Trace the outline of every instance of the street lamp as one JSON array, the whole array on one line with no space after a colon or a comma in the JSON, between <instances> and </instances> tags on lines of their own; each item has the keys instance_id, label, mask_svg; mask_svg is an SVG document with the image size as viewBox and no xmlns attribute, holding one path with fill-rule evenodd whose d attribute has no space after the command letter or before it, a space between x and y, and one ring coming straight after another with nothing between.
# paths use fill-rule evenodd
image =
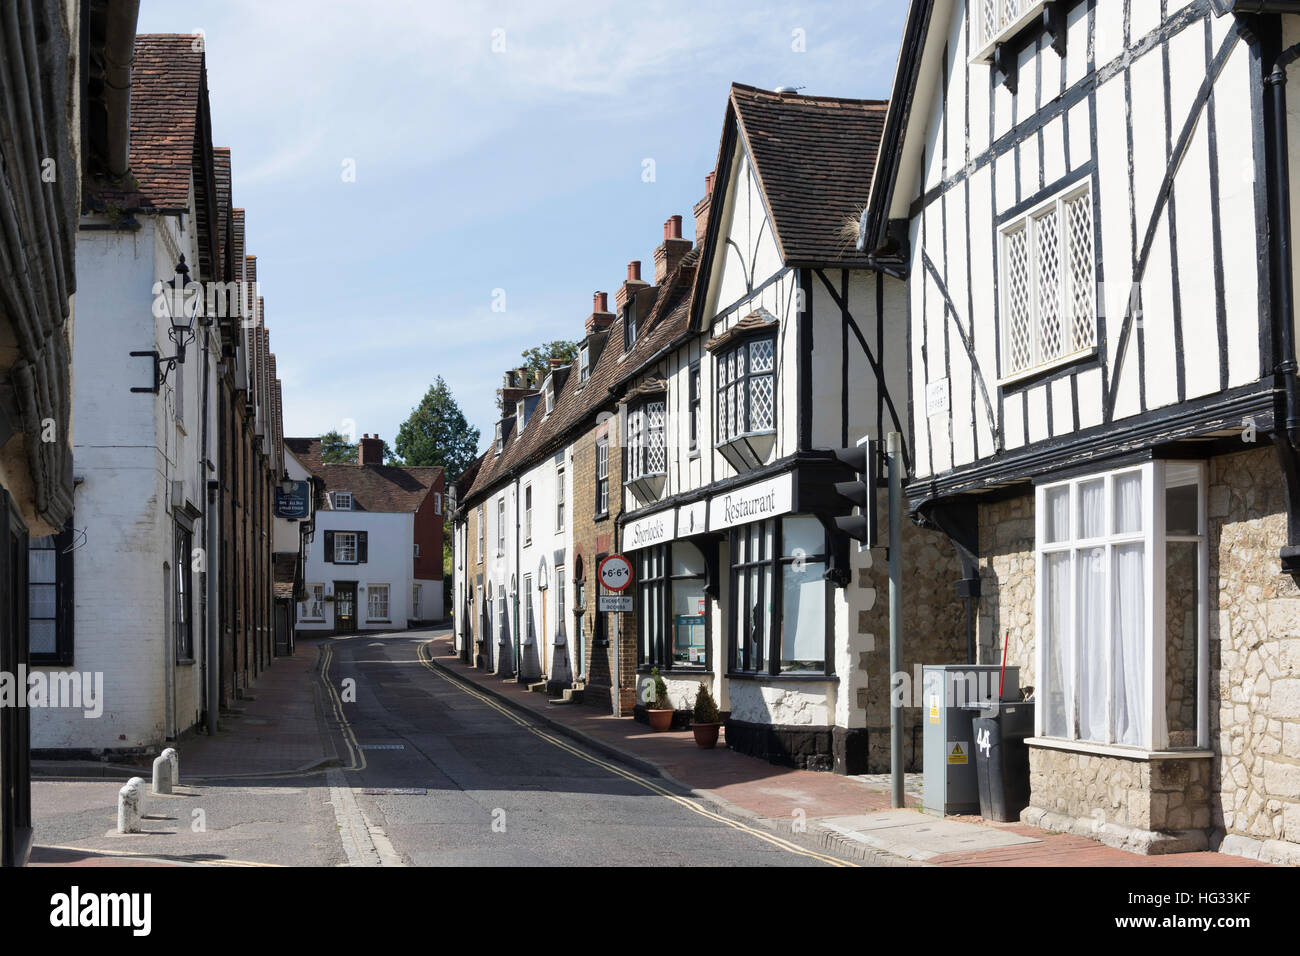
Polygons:
<instances>
[{"instance_id":1,"label":"street lamp","mask_svg":"<svg viewBox=\"0 0 1300 956\"><path fill-rule=\"evenodd\" d=\"M282 493L287 496L291 494L296 489L296 483L288 474L286 469L279 481L279 486Z\"/></svg>"},{"instance_id":2,"label":"street lamp","mask_svg":"<svg viewBox=\"0 0 1300 956\"><path fill-rule=\"evenodd\" d=\"M133 357L152 357L154 366L154 381L152 387L132 387L131 392L159 392L172 368L185 362L186 347L195 337L195 322L202 304L201 294L189 295L189 268L182 253L175 269L175 275L170 283L160 280L155 283L155 316L169 320L168 337L176 344L177 350L175 355L164 357L156 350L134 351L129 354Z\"/></svg>"}]
</instances>

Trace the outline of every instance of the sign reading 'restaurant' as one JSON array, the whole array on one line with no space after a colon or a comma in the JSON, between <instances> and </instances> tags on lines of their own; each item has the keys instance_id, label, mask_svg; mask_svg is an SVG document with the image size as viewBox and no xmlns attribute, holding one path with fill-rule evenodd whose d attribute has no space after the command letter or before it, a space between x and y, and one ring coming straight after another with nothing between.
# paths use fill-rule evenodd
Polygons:
<instances>
[{"instance_id":1,"label":"sign reading 'restaurant'","mask_svg":"<svg viewBox=\"0 0 1300 956\"><path fill-rule=\"evenodd\" d=\"M662 512L627 522L623 529L623 551L629 551L639 549L670 541L676 537L675 510L669 509Z\"/></svg>"},{"instance_id":2,"label":"sign reading 'restaurant'","mask_svg":"<svg viewBox=\"0 0 1300 956\"><path fill-rule=\"evenodd\" d=\"M709 499L709 531L715 531L724 528L759 521L793 511L793 473L788 472L778 476L738 488Z\"/></svg>"}]
</instances>

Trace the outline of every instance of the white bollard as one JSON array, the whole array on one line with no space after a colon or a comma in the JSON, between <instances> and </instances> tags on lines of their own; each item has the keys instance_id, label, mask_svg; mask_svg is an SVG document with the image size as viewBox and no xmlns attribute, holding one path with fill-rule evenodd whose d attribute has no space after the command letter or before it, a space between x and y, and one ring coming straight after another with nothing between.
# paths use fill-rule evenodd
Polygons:
<instances>
[{"instance_id":1,"label":"white bollard","mask_svg":"<svg viewBox=\"0 0 1300 956\"><path fill-rule=\"evenodd\" d=\"M133 777L120 789L118 797L118 833L139 833L141 805L143 801L144 780L140 777Z\"/></svg>"},{"instance_id":2,"label":"white bollard","mask_svg":"<svg viewBox=\"0 0 1300 956\"><path fill-rule=\"evenodd\" d=\"M171 794L173 789L173 764L166 751L165 751L154 760L152 767L152 793L157 794Z\"/></svg>"},{"instance_id":3,"label":"white bollard","mask_svg":"<svg viewBox=\"0 0 1300 956\"><path fill-rule=\"evenodd\" d=\"M171 765L171 780L173 786L179 786L179 758L178 751L174 748L167 748L162 752L162 756L168 757Z\"/></svg>"}]
</instances>

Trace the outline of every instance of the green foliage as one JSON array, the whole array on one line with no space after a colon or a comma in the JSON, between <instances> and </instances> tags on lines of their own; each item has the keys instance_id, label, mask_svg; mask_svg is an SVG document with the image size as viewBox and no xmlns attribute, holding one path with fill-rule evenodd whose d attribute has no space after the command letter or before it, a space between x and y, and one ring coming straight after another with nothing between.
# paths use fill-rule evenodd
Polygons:
<instances>
[{"instance_id":1,"label":"green foliage","mask_svg":"<svg viewBox=\"0 0 1300 956\"><path fill-rule=\"evenodd\" d=\"M653 667L651 673L654 684L655 694L654 703L650 705L650 709L674 709L668 695L668 690L665 682L660 675L658 667Z\"/></svg>"},{"instance_id":2,"label":"green foliage","mask_svg":"<svg viewBox=\"0 0 1300 956\"><path fill-rule=\"evenodd\" d=\"M700 683L693 708L693 722L699 724L719 723L720 719L719 711L709 689L704 683Z\"/></svg>"},{"instance_id":3,"label":"green foliage","mask_svg":"<svg viewBox=\"0 0 1300 956\"><path fill-rule=\"evenodd\" d=\"M399 429L395 443L397 453L409 466L441 466L449 483L455 481L476 457L480 434L478 428L470 426L443 379L440 375Z\"/></svg>"},{"instance_id":4,"label":"green foliage","mask_svg":"<svg viewBox=\"0 0 1300 956\"><path fill-rule=\"evenodd\" d=\"M579 341L555 340L538 346L523 350L520 355L523 360L522 369L532 374L533 381L540 383L544 379L550 368L550 358L560 359L565 365L571 363L578 357ZM497 408L501 411L501 398L497 395Z\"/></svg>"},{"instance_id":5,"label":"green foliage","mask_svg":"<svg viewBox=\"0 0 1300 956\"><path fill-rule=\"evenodd\" d=\"M348 443L345 437L336 430L332 430L321 437L321 454L323 463L356 463L358 454L358 446L354 443Z\"/></svg>"}]
</instances>

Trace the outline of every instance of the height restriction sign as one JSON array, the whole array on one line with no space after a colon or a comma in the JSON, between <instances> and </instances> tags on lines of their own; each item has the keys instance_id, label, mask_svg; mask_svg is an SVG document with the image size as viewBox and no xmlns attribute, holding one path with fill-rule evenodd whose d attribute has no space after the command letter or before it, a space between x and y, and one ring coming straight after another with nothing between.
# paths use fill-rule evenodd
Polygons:
<instances>
[{"instance_id":1,"label":"height restriction sign","mask_svg":"<svg viewBox=\"0 0 1300 956\"><path fill-rule=\"evenodd\" d=\"M598 569L598 578L600 582L607 590L620 592L627 588L632 580L632 567L630 561L623 554L610 554L600 562Z\"/></svg>"}]
</instances>

